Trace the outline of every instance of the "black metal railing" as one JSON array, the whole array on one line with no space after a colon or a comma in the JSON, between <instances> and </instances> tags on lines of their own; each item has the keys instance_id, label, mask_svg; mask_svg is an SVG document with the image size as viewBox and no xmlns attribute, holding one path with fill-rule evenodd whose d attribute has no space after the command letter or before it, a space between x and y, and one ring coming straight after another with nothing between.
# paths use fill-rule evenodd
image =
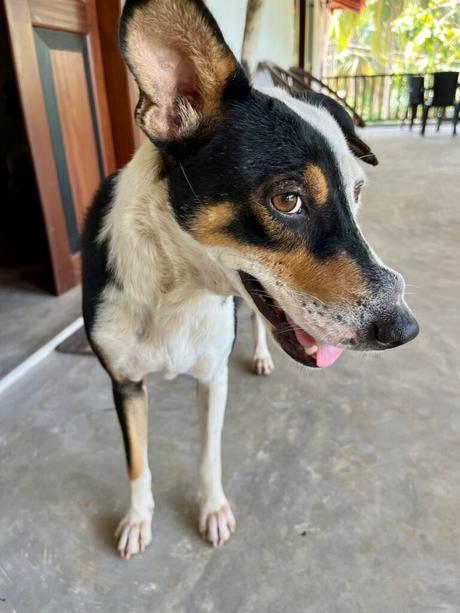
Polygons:
<instances>
[{"instance_id":1,"label":"black metal railing","mask_svg":"<svg viewBox=\"0 0 460 613\"><path fill-rule=\"evenodd\" d=\"M388 74L341 76L324 77L323 82L333 89L351 105L355 108L357 113L363 118L366 123L399 123L405 117L409 101L409 93L408 76L421 76L424 80L427 97L433 84L433 73L394 73Z\"/></svg>"},{"instance_id":2,"label":"black metal railing","mask_svg":"<svg viewBox=\"0 0 460 613\"><path fill-rule=\"evenodd\" d=\"M325 77L324 82L333 88L353 106L366 122L395 122L400 121L406 112L408 101L408 77L410 73L395 74L353 75Z\"/></svg>"},{"instance_id":3,"label":"black metal railing","mask_svg":"<svg viewBox=\"0 0 460 613\"><path fill-rule=\"evenodd\" d=\"M309 72L298 68L284 69L270 62L261 62L258 67L259 71L266 72L274 84L282 87L291 92L310 90L326 94L337 100L351 115L355 124L362 127L366 124L381 123L400 123L406 116L409 100L408 76L420 76L424 79L425 97L429 98L434 78L433 73L420 74L414 73L402 73L367 75L349 75L324 77L320 80ZM460 102L460 84L457 90L457 102ZM447 113L452 113L452 107Z\"/></svg>"}]
</instances>

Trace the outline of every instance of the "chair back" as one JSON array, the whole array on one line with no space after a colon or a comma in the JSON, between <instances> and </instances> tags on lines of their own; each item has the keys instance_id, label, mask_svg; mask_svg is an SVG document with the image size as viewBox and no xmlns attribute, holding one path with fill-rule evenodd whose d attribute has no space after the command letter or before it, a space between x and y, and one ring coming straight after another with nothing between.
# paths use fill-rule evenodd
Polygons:
<instances>
[{"instance_id":1,"label":"chair back","mask_svg":"<svg viewBox=\"0 0 460 613\"><path fill-rule=\"evenodd\" d=\"M455 104L455 99L459 73L457 72L440 72L434 73L433 96L431 102L431 106L450 106Z\"/></svg>"},{"instance_id":2,"label":"chair back","mask_svg":"<svg viewBox=\"0 0 460 613\"><path fill-rule=\"evenodd\" d=\"M424 78L421 76L411 76L413 75L407 77L408 84L409 104L413 105L424 104Z\"/></svg>"}]
</instances>

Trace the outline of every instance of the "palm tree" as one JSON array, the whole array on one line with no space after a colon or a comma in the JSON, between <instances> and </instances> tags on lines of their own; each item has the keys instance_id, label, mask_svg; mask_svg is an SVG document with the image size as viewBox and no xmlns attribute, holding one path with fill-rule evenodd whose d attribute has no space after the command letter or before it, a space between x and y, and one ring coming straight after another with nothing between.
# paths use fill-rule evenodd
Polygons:
<instances>
[{"instance_id":1,"label":"palm tree","mask_svg":"<svg viewBox=\"0 0 460 613\"><path fill-rule=\"evenodd\" d=\"M361 54L358 50L356 59L352 54L343 54L348 62L347 68L359 68L361 74L380 72L385 72L391 68L395 50L394 45L395 41L392 30L392 23L401 13L410 0L370 0L366 8L358 14L347 11L342 11L336 14L331 21L330 39L335 41L339 52L345 52L352 44L361 46Z\"/></svg>"}]
</instances>

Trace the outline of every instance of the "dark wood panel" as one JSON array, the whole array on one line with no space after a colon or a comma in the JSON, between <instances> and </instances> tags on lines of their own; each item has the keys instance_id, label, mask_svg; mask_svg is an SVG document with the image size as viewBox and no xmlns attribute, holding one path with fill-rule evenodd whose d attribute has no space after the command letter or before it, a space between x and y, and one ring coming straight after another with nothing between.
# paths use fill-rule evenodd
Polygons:
<instances>
[{"instance_id":1,"label":"dark wood panel","mask_svg":"<svg viewBox=\"0 0 460 613\"><path fill-rule=\"evenodd\" d=\"M117 168L121 167L129 161L135 149L135 127L131 102L127 70L120 54L118 40L118 25L121 9L120 0L104 0L104 2L96 2L98 16L100 40L111 125L112 130Z\"/></svg>"},{"instance_id":2,"label":"dark wood panel","mask_svg":"<svg viewBox=\"0 0 460 613\"><path fill-rule=\"evenodd\" d=\"M32 23L34 26L77 33L88 33L89 27L85 3L81 0L29 0ZM20 2L23 0L16 0Z\"/></svg>"},{"instance_id":3,"label":"dark wood panel","mask_svg":"<svg viewBox=\"0 0 460 613\"><path fill-rule=\"evenodd\" d=\"M72 33L41 29L34 29L35 40L47 116L61 196L68 232L71 251L76 253L80 248L79 233L81 229L85 211L104 172L89 64L87 54L86 37Z\"/></svg>"},{"instance_id":4,"label":"dark wood panel","mask_svg":"<svg viewBox=\"0 0 460 613\"><path fill-rule=\"evenodd\" d=\"M66 224L59 186L41 83L29 8L27 0L5 0L4 2L17 81L25 123L30 145L47 234L56 292L61 294L75 284L75 275L71 257Z\"/></svg>"},{"instance_id":5,"label":"dark wood panel","mask_svg":"<svg viewBox=\"0 0 460 613\"><path fill-rule=\"evenodd\" d=\"M105 175L111 174L117 169L115 158L112 130L107 95L99 32L99 26L96 8L96 0L87 0L86 4L89 29L87 37L87 44L90 70L94 91L96 119L101 146L103 166Z\"/></svg>"},{"instance_id":6,"label":"dark wood panel","mask_svg":"<svg viewBox=\"0 0 460 613\"><path fill-rule=\"evenodd\" d=\"M86 211L99 184L101 179L91 106L83 55L71 50L52 49L50 53L52 69L54 80L57 104L62 133L68 172L70 179L73 203L78 230L81 231Z\"/></svg>"}]
</instances>

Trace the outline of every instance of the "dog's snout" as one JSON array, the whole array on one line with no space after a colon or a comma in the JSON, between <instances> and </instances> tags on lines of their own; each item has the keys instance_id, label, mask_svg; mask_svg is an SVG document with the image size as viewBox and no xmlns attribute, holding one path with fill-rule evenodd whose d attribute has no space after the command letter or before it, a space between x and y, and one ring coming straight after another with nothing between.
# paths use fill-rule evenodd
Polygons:
<instances>
[{"instance_id":1,"label":"dog's snout","mask_svg":"<svg viewBox=\"0 0 460 613\"><path fill-rule=\"evenodd\" d=\"M388 314L375 320L370 327L368 333L368 343L371 349L385 349L400 346L414 339L419 334L419 327L417 322L409 310L406 306L402 306L389 315Z\"/></svg>"}]
</instances>

